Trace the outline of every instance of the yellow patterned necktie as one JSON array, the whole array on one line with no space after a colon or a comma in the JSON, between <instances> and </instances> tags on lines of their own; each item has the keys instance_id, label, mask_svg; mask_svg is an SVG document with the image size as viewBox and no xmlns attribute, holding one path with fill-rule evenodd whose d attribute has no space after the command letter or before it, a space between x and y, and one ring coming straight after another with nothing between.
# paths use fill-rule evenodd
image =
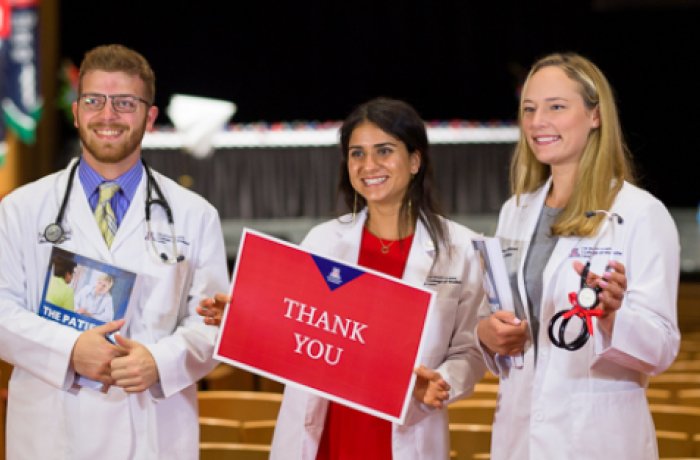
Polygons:
<instances>
[{"instance_id":1,"label":"yellow patterned necktie","mask_svg":"<svg viewBox=\"0 0 700 460\"><path fill-rule=\"evenodd\" d=\"M110 203L111 199L120 188L118 184L114 182L103 182L99 187L99 195L98 202L94 214L101 233L108 247L111 247L117 228L117 223L115 215Z\"/></svg>"}]
</instances>

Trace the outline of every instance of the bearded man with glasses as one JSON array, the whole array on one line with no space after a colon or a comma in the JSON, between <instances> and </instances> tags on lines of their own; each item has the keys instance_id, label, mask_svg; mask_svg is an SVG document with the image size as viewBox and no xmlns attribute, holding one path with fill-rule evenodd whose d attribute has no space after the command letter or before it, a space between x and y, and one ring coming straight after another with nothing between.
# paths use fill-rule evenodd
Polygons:
<instances>
[{"instance_id":1,"label":"bearded man with glasses","mask_svg":"<svg viewBox=\"0 0 700 460\"><path fill-rule=\"evenodd\" d=\"M155 104L155 77L149 64L141 54L118 44L97 47L86 54L80 69L79 96L71 107L81 143L81 154L67 168L13 191L0 202L0 358L15 366L10 382L7 418L7 459L198 459L199 443L196 392L196 382L212 370L216 328L205 325L194 309L207 292L227 289L228 279L224 242L218 212L202 198L149 168L141 159L141 143L146 130L152 129L159 111ZM81 331L39 315L46 271L54 246L137 273L139 278L128 302L126 318ZM86 379L97 383L86 387Z\"/></svg>"}]
</instances>

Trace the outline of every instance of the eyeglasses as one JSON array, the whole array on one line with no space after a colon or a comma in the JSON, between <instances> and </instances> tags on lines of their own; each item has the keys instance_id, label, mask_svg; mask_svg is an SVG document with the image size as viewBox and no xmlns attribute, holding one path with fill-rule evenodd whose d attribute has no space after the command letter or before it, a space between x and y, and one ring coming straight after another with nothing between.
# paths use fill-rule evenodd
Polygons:
<instances>
[{"instance_id":1,"label":"eyeglasses","mask_svg":"<svg viewBox=\"0 0 700 460\"><path fill-rule=\"evenodd\" d=\"M136 111L139 101L147 105L145 106L151 106L150 102L140 97L134 95L122 94L109 95L94 93L88 93L79 95L79 103L85 110L92 111L101 111L105 106L107 98L111 99L112 107L116 113L132 113Z\"/></svg>"}]
</instances>

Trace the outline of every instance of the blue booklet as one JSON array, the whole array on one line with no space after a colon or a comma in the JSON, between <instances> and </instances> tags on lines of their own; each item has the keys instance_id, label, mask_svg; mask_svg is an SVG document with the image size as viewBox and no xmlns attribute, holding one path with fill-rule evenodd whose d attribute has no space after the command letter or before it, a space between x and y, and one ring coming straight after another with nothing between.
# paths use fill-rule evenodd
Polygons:
<instances>
[{"instance_id":1,"label":"blue booklet","mask_svg":"<svg viewBox=\"0 0 700 460\"><path fill-rule=\"evenodd\" d=\"M85 331L110 321L125 318L136 279L136 274L111 264L74 253L58 247L53 247L46 274L42 298L38 312L39 316L80 331ZM80 376L76 384L100 390L103 384ZM112 337L105 338L112 341Z\"/></svg>"}]
</instances>

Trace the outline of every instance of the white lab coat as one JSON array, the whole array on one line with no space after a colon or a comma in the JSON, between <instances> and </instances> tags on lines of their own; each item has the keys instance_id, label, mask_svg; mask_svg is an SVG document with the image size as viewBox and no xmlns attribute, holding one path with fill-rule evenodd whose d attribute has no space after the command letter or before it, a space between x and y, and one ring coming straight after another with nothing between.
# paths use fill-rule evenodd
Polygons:
<instances>
[{"instance_id":1,"label":"white lab coat","mask_svg":"<svg viewBox=\"0 0 700 460\"><path fill-rule=\"evenodd\" d=\"M418 223L402 280L417 286L425 286L436 291L435 313L427 325L426 341L420 363L439 372L450 385L450 402L465 396L473 391L473 385L483 377L485 366L474 340L473 332L479 308L487 304L483 289L480 265L471 246L472 231L448 220L449 235L451 239L451 258L447 258L447 250L441 248L440 260L432 267L434 260L434 247L425 227ZM273 441L271 459L288 460L314 460L323 430L328 404L325 399L291 387L286 387ZM394 460L423 459L447 459L449 451L447 410L430 408L412 398L404 426L394 424L392 428L392 447ZM326 222L312 229L301 245L320 254L353 263L358 261L362 230L367 216L366 212L361 212L353 223L350 216ZM426 282L429 276L442 280L438 285L428 286ZM460 283L444 282L448 277L453 277Z\"/></svg>"},{"instance_id":2,"label":"white lab coat","mask_svg":"<svg viewBox=\"0 0 700 460\"><path fill-rule=\"evenodd\" d=\"M178 249L186 259L173 266L157 260L147 239L144 208L146 184L145 173L109 250L101 236L79 179L75 178L63 225L72 235L59 247L139 273L137 290L128 307L128 322L122 334L145 345L155 358L161 381L143 393L129 394L112 386L106 395L88 388L72 389L75 375L70 363L71 352L79 334L76 330L37 316L52 245L40 240L46 226L55 220L67 184L68 170L63 170L20 188L5 197L0 204L0 357L15 366L10 382L7 421L7 460L190 459L198 457L198 416L195 383L214 366L212 356L217 328L204 325L194 310L201 298L214 292L226 290L228 285L223 235L217 211L203 199L159 174L153 173L173 211ZM161 208L152 206L152 231L171 237L165 215ZM156 245L167 254L173 253L171 243Z\"/></svg>"},{"instance_id":3,"label":"white lab coat","mask_svg":"<svg viewBox=\"0 0 700 460\"><path fill-rule=\"evenodd\" d=\"M490 370L500 374L499 401L493 427L491 459L545 460L550 459L654 459L658 457L654 429L645 394L648 378L665 370L676 357L680 340L676 311L680 250L677 228L666 208L652 195L626 182L610 209L624 218L623 224L609 223L593 238L560 237L544 270L537 364L535 368L534 347L530 344L526 352L524 370L510 368L508 359L501 357L491 361L485 353ZM573 261L587 262L587 248L597 248L599 253L591 258L591 272L602 274L612 252L625 265L628 285L622 306L617 312L612 336L607 336L596 326L593 337L579 351L557 349L548 338L548 324L557 311L572 308L567 296L580 288L580 277L572 267ZM539 190L521 197L519 207L513 197L502 207L497 232L503 245L507 268L512 273L517 271L519 293L523 305L527 305L523 276L524 262L551 180ZM580 331L580 322L575 317L569 326L574 336Z\"/></svg>"}]
</instances>

